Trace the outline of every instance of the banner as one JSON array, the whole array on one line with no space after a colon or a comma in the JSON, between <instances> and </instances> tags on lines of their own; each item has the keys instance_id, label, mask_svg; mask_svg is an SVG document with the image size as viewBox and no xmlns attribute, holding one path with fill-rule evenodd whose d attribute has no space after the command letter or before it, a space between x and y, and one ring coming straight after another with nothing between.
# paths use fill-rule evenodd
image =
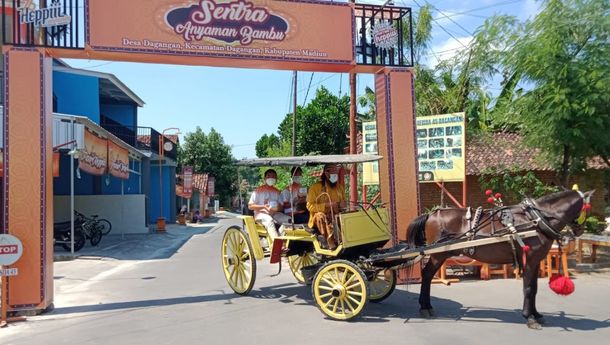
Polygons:
<instances>
[{"instance_id":1,"label":"banner","mask_svg":"<svg viewBox=\"0 0 610 345\"><path fill-rule=\"evenodd\" d=\"M113 176L120 179L129 179L129 151L126 149L109 140L108 145L109 173Z\"/></svg>"},{"instance_id":2,"label":"banner","mask_svg":"<svg viewBox=\"0 0 610 345\"><path fill-rule=\"evenodd\" d=\"M107 167L108 156L107 140L99 137L88 130L84 130L84 149L80 152L79 161L79 169L93 175L102 175L106 173Z\"/></svg>"},{"instance_id":3,"label":"banner","mask_svg":"<svg viewBox=\"0 0 610 345\"><path fill-rule=\"evenodd\" d=\"M183 168L183 194L185 198L190 198L192 194L193 176L193 168L190 166L186 166L184 167Z\"/></svg>"},{"instance_id":4,"label":"banner","mask_svg":"<svg viewBox=\"0 0 610 345\"><path fill-rule=\"evenodd\" d=\"M213 176L209 176L207 183L207 196L212 197L214 196L215 192L215 179Z\"/></svg>"},{"instance_id":5,"label":"banner","mask_svg":"<svg viewBox=\"0 0 610 345\"><path fill-rule=\"evenodd\" d=\"M376 121L370 122L363 122L362 126L362 145L364 154L378 154L377 133ZM368 162L363 164L363 185L379 185L379 162Z\"/></svg>"},{"instance_id":6,"label":"banner","mask_svg":"<svg viewBox=\"0 0 610 345\"><path fill-rule=\"evenodd\" d=\"M58 152L53 152L52 168L53 172L53 177L59 177L60 175L60 153ZM70 158L71 159L72 159L71 155Z\"/></svg>"},{"instance_id":7,"label":"banner","mask_svg":"<svg viewBox=\"0 0 610 345\"><path fill-rule=\"evenodd\" d=\"M141 53L180 56L201 56L234 59L281 61L293 61L321 63L351 64L354 60L354 47L353 11L350 4L311 0L295 1L251 0L129 0L88 0L88 19L89 45L97 51Z\"/></svg>"},{"instance_id":8,"label":"banner","mask_svg":"<svg viewBox=\"0 0 610 345\"><path fill-rule=\"evenodd\" d=\"M416 117L416 133L419 173L419 180L423 182L446 181L444 182L460 181L464 181L465 175L465 113L456 113L451 114Z\"/></svg>"}]
</instances>

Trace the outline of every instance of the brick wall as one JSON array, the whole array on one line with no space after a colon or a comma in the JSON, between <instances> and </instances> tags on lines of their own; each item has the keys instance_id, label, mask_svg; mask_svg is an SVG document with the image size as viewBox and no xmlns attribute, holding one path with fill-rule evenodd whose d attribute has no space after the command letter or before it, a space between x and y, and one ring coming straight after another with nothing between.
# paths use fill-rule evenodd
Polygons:
<instances>
[{"instance_id":1,"label":"brick wall","mask_svg":"<svg viewBox=\"0 0 610 345\"><path fill-rule=\"evenodd\" d=\"M595 189L596 191L591 200L592 208L592 213L596 215L603 215L606 205L605 192L609 187L608 172L599 170L590 170L581 175L572 177L570 184L578 183L581 191L585 191ZM437 205L441 205L441 189L434 183L420 183L420 201L423 213ZM481 188L479 181L479 176L467 176L467 205L473 207L484 206L488 206L487 198ZM447 182L444 187L460 202L462 202L462 182ZM536 171L535 174L544 184L556 185L558 181L554 172L548 171ZM455 207L455 205L445 194L444 199L444 204L449 207Z\"/></svg>"}]
</instances>

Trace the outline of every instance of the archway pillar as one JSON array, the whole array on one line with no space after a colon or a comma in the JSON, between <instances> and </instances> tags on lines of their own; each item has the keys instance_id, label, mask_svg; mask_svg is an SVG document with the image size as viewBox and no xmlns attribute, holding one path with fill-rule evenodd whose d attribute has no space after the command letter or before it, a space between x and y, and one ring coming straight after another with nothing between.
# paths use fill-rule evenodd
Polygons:
<instances>
[{"instance_id":1,"label":"archway pillar","mask_svg":"<svg viewBox=\"0 0 610 345\"><path fill-rule=\"evenodd\" d=\"M407 69L384 68L375 74L376 105L377 113L378 150L384 158L379 163L379 171L382 202L389 204L391 223L392 239L394 244L407 238L407 226L420 213L418 176L416 154L415 125L415 101L414 94L413 73Z\"/></svg>"},{"instance_id":2,"label":"archway pillar","mask_svg":"<svg viewBox=\"0 0 610 345\"><path fill-rule=\"evenodd\" d=\"M3 145L4 172L3 187L4 210L2 210L3 231L19 238L23 244L23 255L13 267L18 268L19 275L8 278L8 302L9 310L44 310L51 304L53 299L53 207L52 140L52 60L40 50L32 48L4 48L4 80Z\"/></svg>"}]
</instances>

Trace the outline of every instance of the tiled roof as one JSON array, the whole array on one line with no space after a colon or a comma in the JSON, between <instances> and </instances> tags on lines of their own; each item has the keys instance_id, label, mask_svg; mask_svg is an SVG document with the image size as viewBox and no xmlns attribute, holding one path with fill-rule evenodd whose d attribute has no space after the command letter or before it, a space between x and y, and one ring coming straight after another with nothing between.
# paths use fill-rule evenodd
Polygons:
<instances>
[{"instance_id":1,"label":"tiled roof","mask_svg":"<svg viewBox=\"0 0 610 345\"><path fill-rule=\"evenodd\" d=\"M479 175L483 172L490 169L504 169L519 168L523 170L529 170L548 171L553 170L552 165L544 161L540 153L540 149L528 147L524 144L520 135L515 133L495 133L489 136L485 136L467 139L466 170L467 175Z\"/></svg>"},{"instance_id":2,"label":"tiled roof","mask_svg":"<svg viewBox=\"0 0 610 345\"><path fill-rule=\"evenodd\" d=\"M196 173L194 175L193 173L192 187L202 193L207 193L209 174L205 173L206 174ZM179 185L183 185L182 175L178 174L176 176L176 184Z\"/></svg>"},{"instance_id":3,"label":"tiled roof","mask_svg":"<svg viewBox=\"0 0 610 345\"><path fill-rule=\"evenodd\" d=\"M526 145L520 135L516 133L495 133L489 136L467 139L467 161L466 165L467 175L479 175L486 170L491 169L509 169L516 168L520 170L554 171L553 165L549 161L544 159L539 148L533 148ZM595 157L587 163L588 169L598 170L603 169L608 169L610 166L609 162L604 163L602 157Z\"/></svg>"}]
</instances>

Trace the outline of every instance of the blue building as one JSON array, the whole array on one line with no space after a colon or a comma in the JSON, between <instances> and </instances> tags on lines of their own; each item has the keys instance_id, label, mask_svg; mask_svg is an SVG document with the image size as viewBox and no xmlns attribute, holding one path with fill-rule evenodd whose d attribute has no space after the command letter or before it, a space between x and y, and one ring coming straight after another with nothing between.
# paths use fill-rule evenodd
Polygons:
<instances>
[{"instance_id":1,"label":"blue building","mask_svg":"<svg viewBox=\"0 0 610 345\"><path fill-rule=\"evenodd\" d=\"M148 231L149 224L154 224L162 212L168 222L175 222L175 174L177 147L177 138L165 137L151 127L138 127L138 108L143 106L144 102L115 76L107 73L73 68L61 61L54 60L53 75L54 146L60 154L59 165L59 176L54 178L55 210L55 222L66 220L70 217L69 201L73 182L76 210L85 214L96 214L113 222L113 231L129 233ZM85 131L129 151L129 179L120 179L108 173L101 175L93 175L79 170L76 152L84 148ZM159 154L163 152L163 161Z\"/></svg>"}]
</instances>

